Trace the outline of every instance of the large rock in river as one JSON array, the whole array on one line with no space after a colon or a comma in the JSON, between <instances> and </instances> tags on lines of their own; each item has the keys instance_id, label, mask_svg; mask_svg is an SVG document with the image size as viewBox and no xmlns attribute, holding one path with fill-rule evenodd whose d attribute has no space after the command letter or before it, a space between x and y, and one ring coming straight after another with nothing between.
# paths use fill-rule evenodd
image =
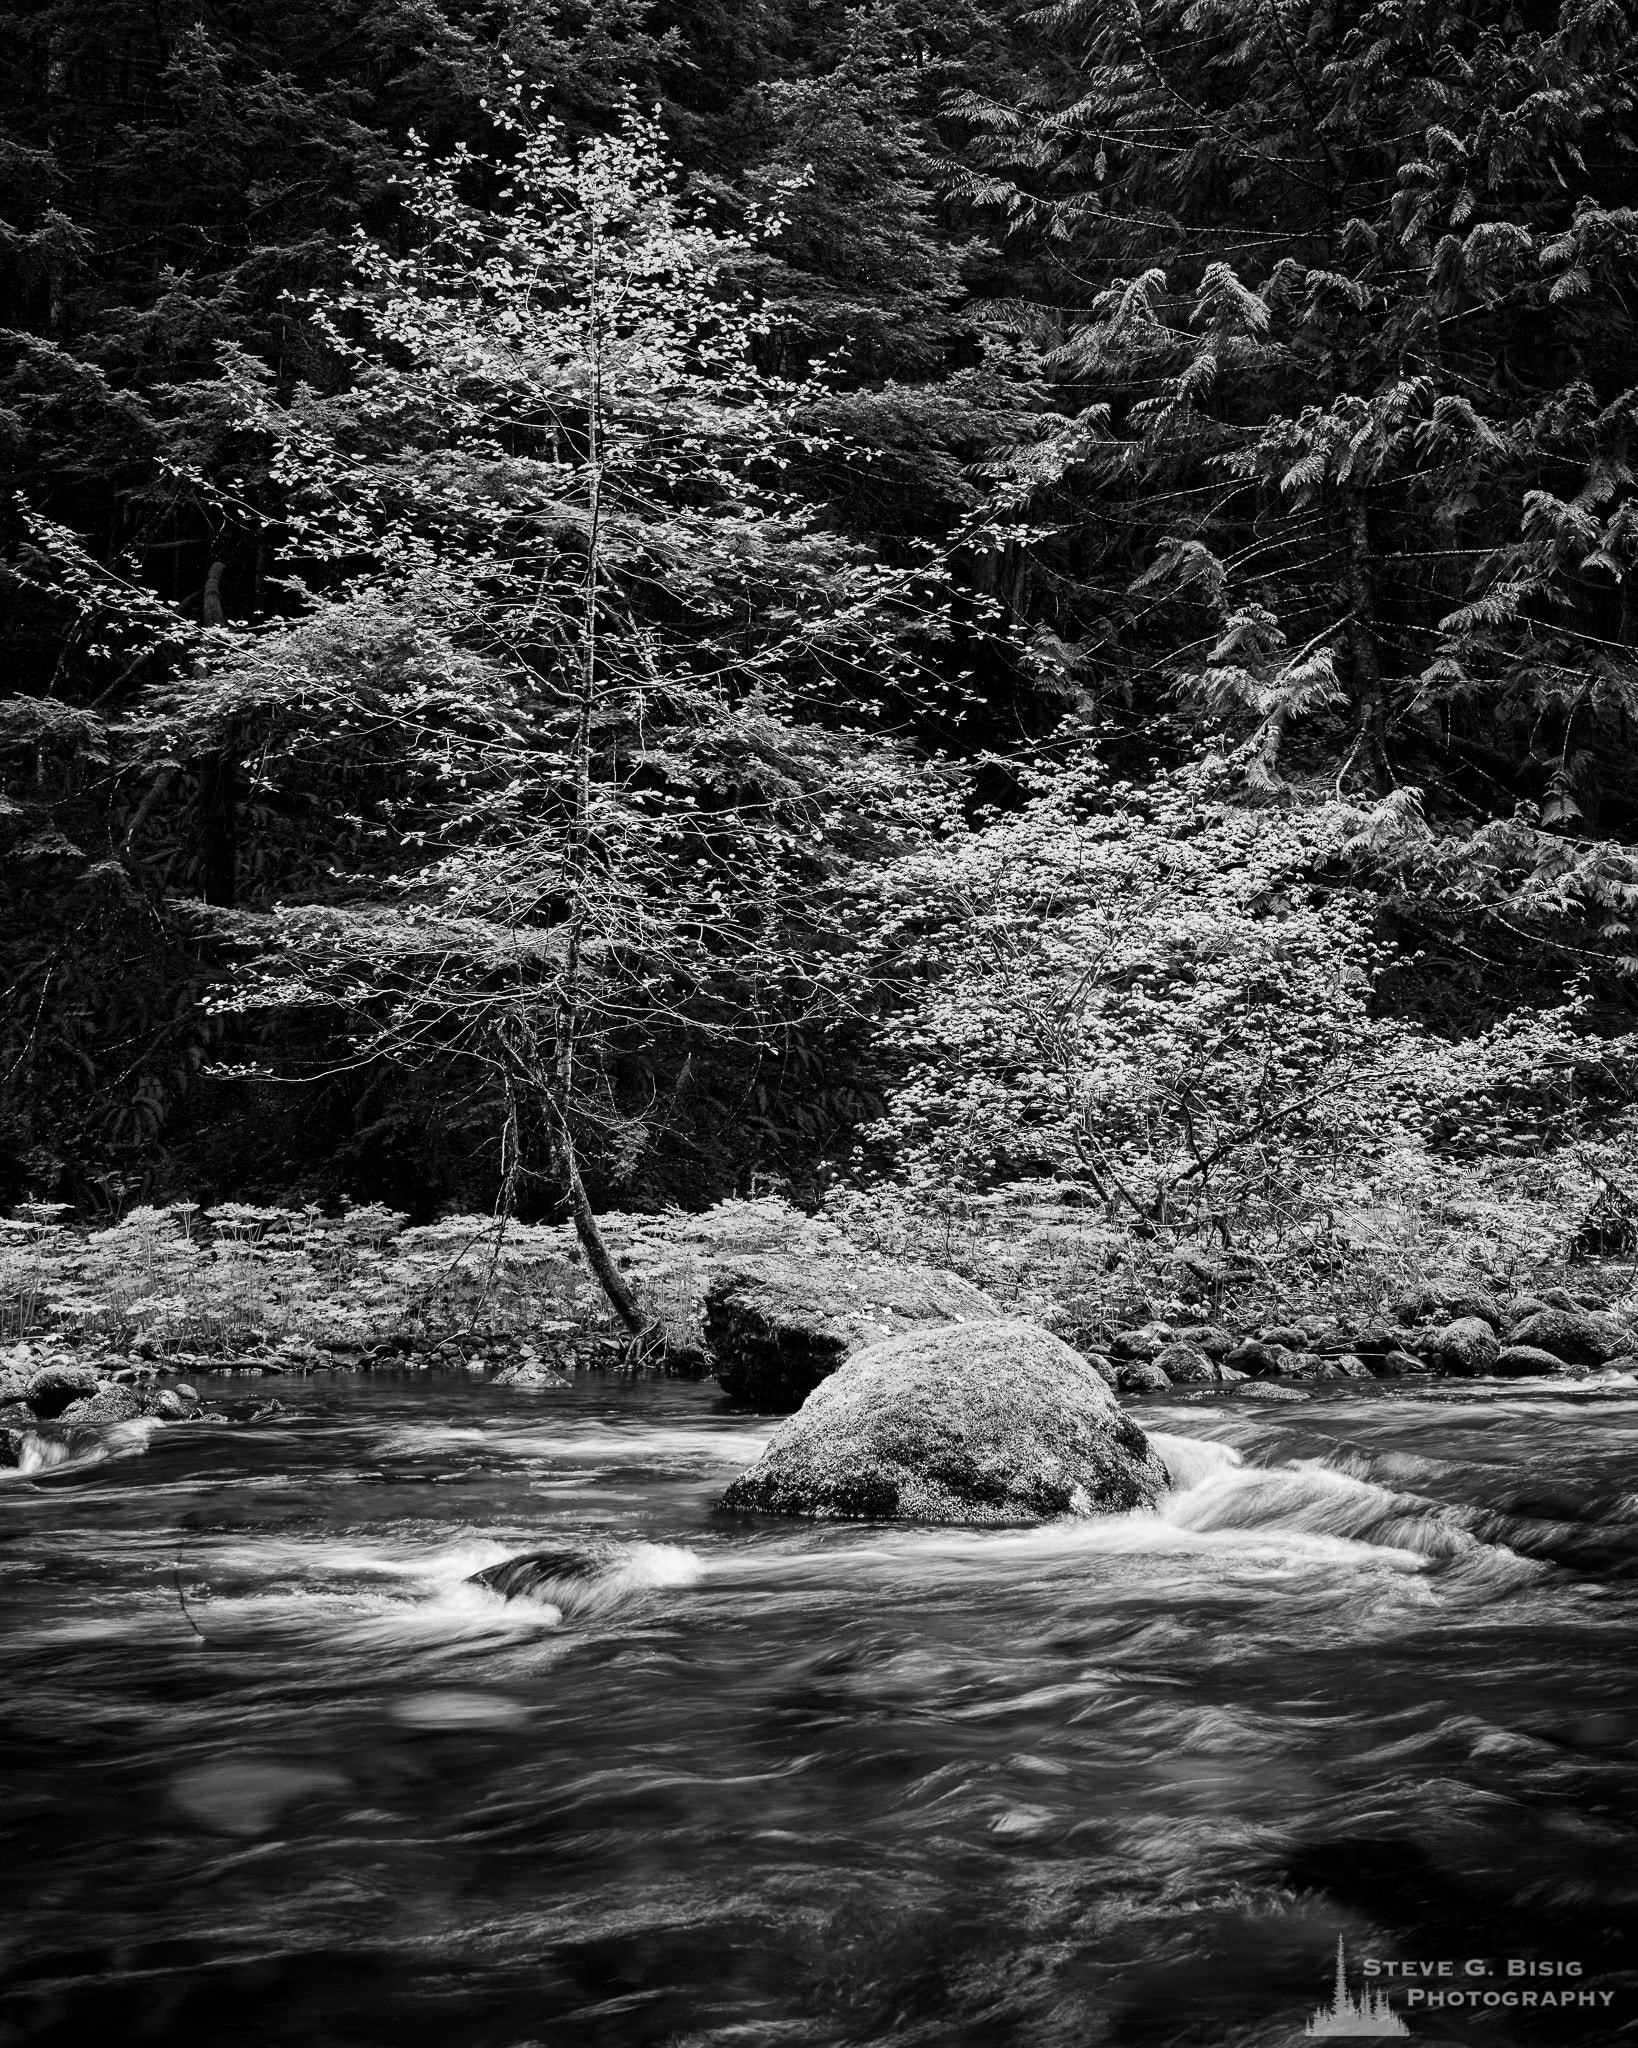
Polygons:
<instances>
[{"instance_id":1,"label":"large rock in river","mask_svg":"<svg viewBox=\"0 0 1638 2048\"><path fill-rule=\"evenodd\" d=\"M952 1272L873 1260L860 1253L847 1261L769 1253L744 1258L712 1280L705 1297L705 1329L719 1383L734 1398L776 1412L792 1411L852 1353L925 1327L995 1319L1001 1312L988 1296Z\"/></svg>"},{"instance_id":2,"label":"large rock in river","mask_svg":"<svg viewBox=\"0 0 1638 2048\"><path fill-rule=\"evenodd\" d=\"M870 1346L841 1366L776 1433L756 1465L733 1482L723 1500L725 1508L843 1520L893 1520L975 1524L1021 1524L1068 1513L1119 1512L1153 1505L1168 1482L1166 1471L1142 1430L1120 1409L1102 1377L1071 1347L1033 1323L994 1320L921 1331Z\"/></svg>"}]
</instances>

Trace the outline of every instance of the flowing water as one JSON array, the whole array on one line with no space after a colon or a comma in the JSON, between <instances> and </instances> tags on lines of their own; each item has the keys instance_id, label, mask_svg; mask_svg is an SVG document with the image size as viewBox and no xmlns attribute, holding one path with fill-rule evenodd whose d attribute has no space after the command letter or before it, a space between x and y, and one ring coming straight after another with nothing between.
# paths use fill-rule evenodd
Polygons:
<instances>
[{"instance_id":1,"label":"flowing water","mask_svg":"<svg viewBox=\"0 0 1638 2048\"><path fill-rule=\"evenodd\" d=\"M1356 1994L1368 1961L1452 1975L1377 1976L1414 2039L1490 2044L1638 2038L1637 1387L1346 1389L1291 1407L1165 1399L1140 1405L1177 1484L1158 1513L1001 1532L802 1526L721 1518L714 1501L772 1429L702 1386L581 1379L572 1392L528 1393L416 1374L290 1384L275 1418L115 1429L105 1453L0 1479L0 1655L4 1668L0 2044L382 2044L382 2048L632 2048L1291 2043L1330 1994L1339 1934ZM481 1568L542 1546L587 1560L513 1600L469 1580Z\"/></svg>"}]
</instances>

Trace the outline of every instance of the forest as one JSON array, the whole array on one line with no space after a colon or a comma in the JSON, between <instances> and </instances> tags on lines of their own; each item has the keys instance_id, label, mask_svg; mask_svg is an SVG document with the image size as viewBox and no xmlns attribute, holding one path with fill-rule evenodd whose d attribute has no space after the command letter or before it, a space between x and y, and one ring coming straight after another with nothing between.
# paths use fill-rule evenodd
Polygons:
<instances>
[{"instance_id":1,"label":"forest","mask_svg":"<svg viewBox=\"0 0 1638 2048\"><path fill-rule=\"evenodd\" d=\"M1268 2048L1361 2034L1498 2048L1634 2048L1638 1775L1638 3L1592 0L0 0L0 1691L2 2048Z\"/></svg>"},{"instance_id":2,"label":"forest","mask_svg":"<svg viewBox=\"0 0 1638 2048\"><path fill-rule=\"evenodd\" d=\"M0 1203L106 1224L137 1205L381 1206L420 1227L465 1211L537 1223L776 1196L897 1244L1052 1200L1097 1217L1106 1261L1283 1259L1332 1271L1375 1251L1500 1267L1632 1249L1638 993L1638 384L1638 27L1617 0L1452 0L740 5L738 0L215 0L55 0L5 17L0 557L4 882Z\"/></svg>"}]
</instances>

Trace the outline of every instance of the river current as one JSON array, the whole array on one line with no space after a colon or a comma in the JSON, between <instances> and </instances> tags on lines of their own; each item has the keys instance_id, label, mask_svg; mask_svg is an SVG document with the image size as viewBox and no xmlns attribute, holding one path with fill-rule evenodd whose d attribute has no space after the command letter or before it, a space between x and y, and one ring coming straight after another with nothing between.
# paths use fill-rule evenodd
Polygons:
<instances>
[{"instance_id":1,"label":"river current","mask_svg":"<svg viewBox=\"0 0 1638 2048\"><path fill-rule=\"evenodd\" d=\"M572 1391L528 1393L442 1375L280 1382L278 1416L115 1429L104 1454L0 1477L2 2048L135 2042L381 2048L1078 2048L1292 2044L1331 1995L1340 1935L1353 1992L1383 1987L1413 2040L1501 2045L1638 2039L1638 1389L1628 1384L1347 1388L1290 1406L1165 1397L1136 1404L1176 1481L1159 1512L1001 1532L801 1525L721 1517L714 1502L775 1424L730 1410L712 1386L581 1377ZM510 1602L470 1579L481 1568L543 1545L588 1556L597 1568Z\"/></svg>"}]
</instances>

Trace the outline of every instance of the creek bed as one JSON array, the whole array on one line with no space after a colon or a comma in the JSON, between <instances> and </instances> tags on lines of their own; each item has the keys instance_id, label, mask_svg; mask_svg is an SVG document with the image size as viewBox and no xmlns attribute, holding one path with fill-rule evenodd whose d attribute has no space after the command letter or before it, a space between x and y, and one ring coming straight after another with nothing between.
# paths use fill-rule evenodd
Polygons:
<instances>
[{"instance_id":1,"label":"creek bed","mask_svg":"<svg viewBox=\"0 0 1638 2048\"><path fill-rule=\"evenodd\" d=\"M1290 2043L1329 1996L1340 1934L1357 1991L1364 1962L1486 1961L1461 1990L1571 1987L1595 2002L1445 2006L1392 2000L1421 2041L1612 2042L1638 2028L1637 1386L1330 1387L1293 1405L1159 1397L1134 1406L1179 1482L1159 1513L990 1532L792 1525L720 1517L714 1503L774 1424L730 1410L712 1386L580 1376L572 1390L528 1394L464 1379L381 1373L278 1383L285 1413L256 1423L121 1424L98 1456L0 1478L0 1752L7 1762L0 2044L301 2043L307 2048L633 2048ZM547 1606L469 1583L482 1567L538 1546L590 1552L600 1570ZM1506 1977L1508 1960L1581 1972Z\"/></svg>"}]
</instances>

